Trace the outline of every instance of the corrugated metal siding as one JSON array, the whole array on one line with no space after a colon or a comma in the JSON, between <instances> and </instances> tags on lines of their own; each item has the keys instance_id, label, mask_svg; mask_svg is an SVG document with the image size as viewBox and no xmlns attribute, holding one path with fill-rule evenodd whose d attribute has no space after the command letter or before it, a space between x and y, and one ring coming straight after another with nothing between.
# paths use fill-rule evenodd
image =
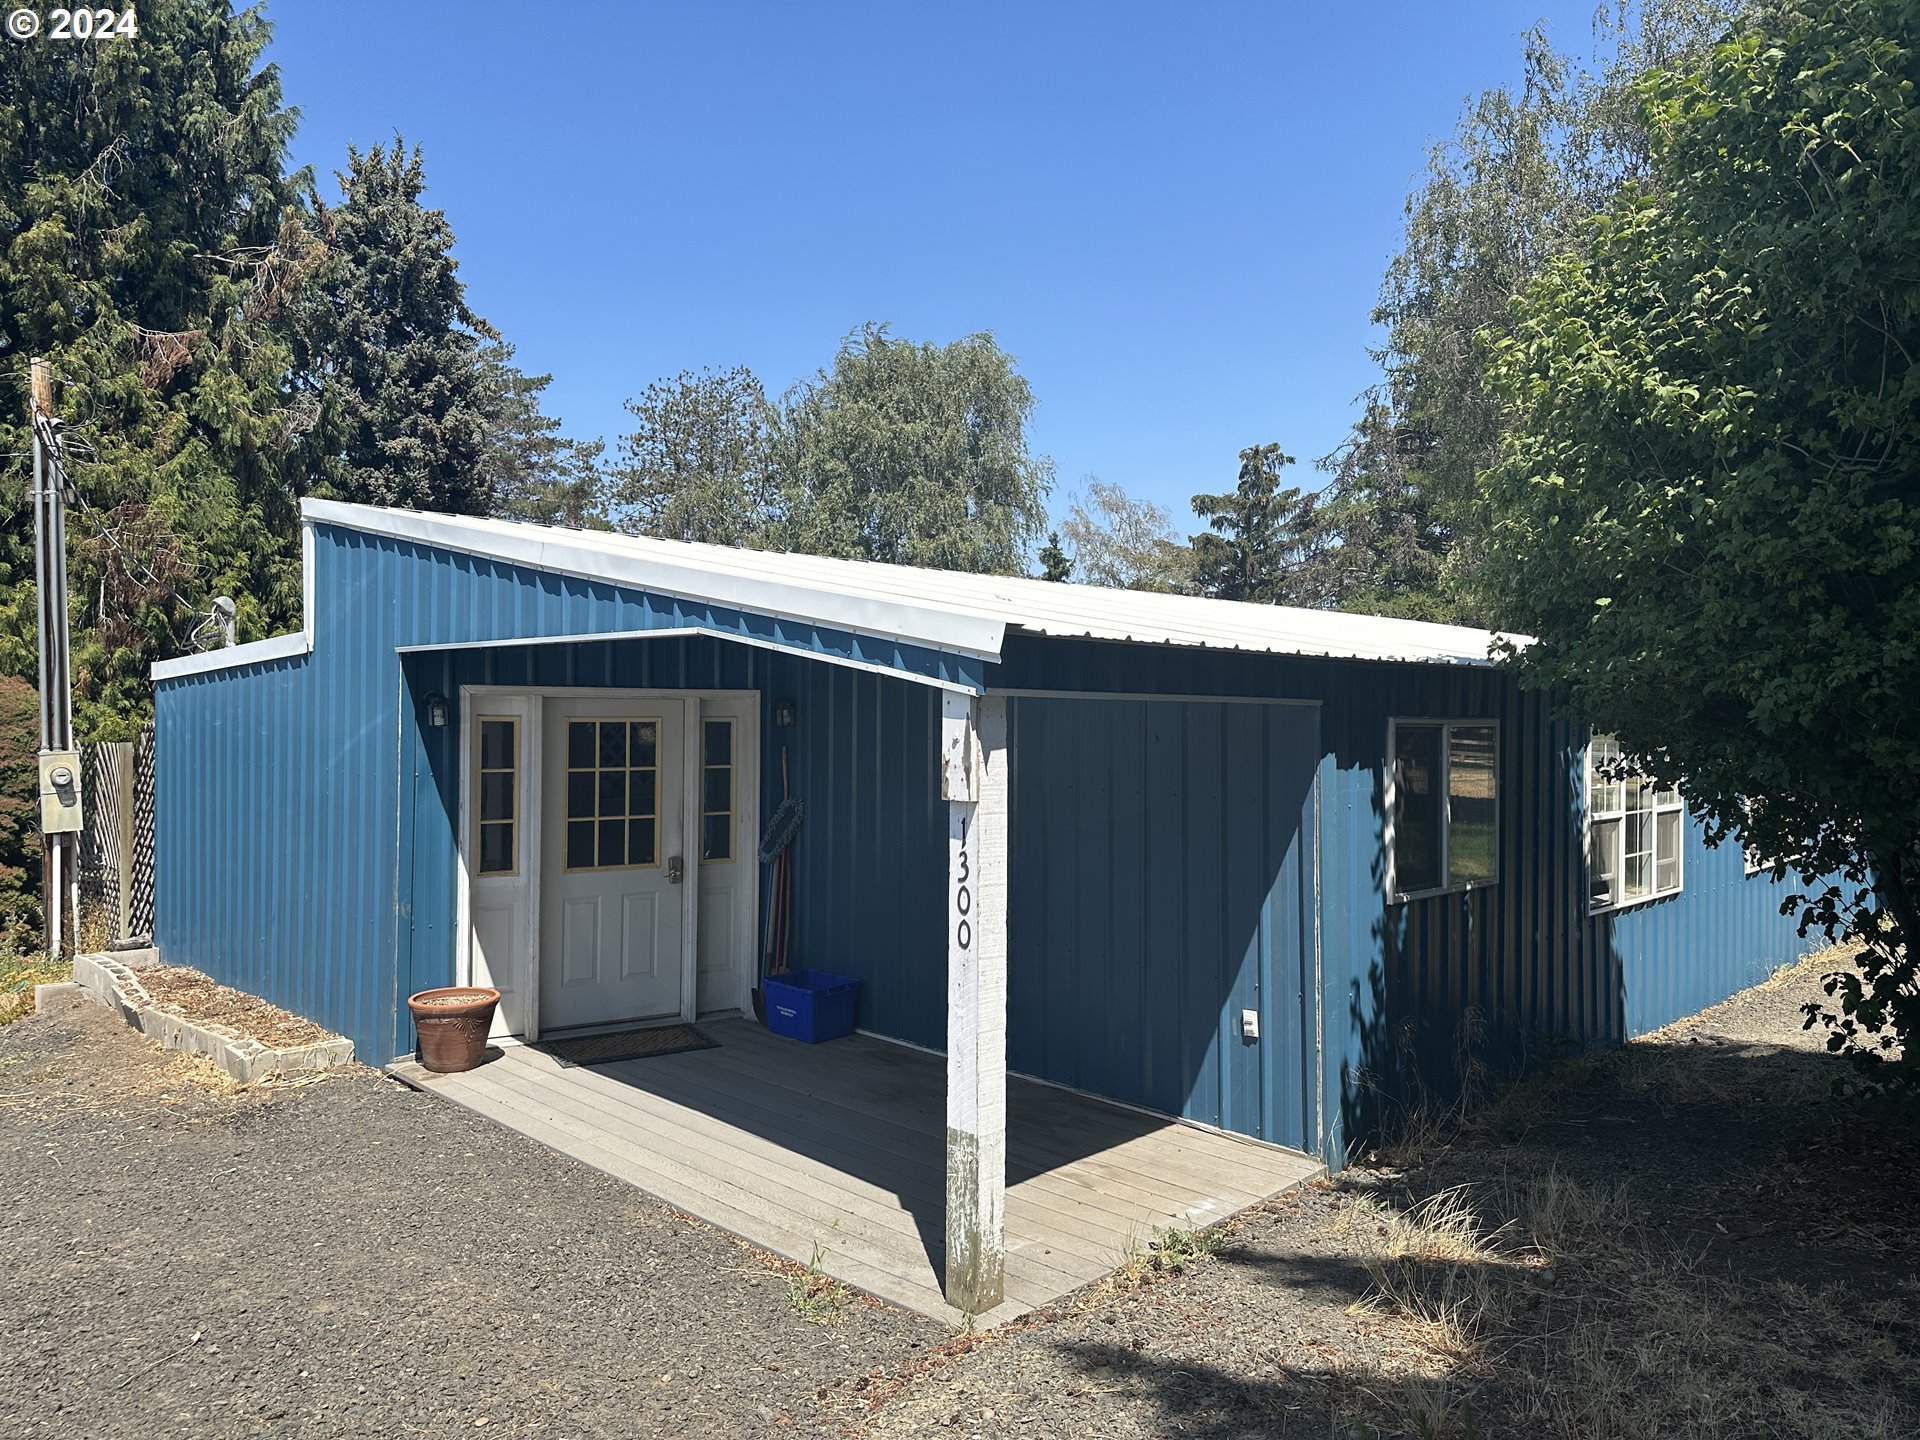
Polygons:
<instances>
[{"instance_id":1,"label":"corrugated metal siding","mask_svg":"<svg viewBox=\"0 0 1920 1440\"><path fill-rule=\"evenodd\" d=\"M1077 750L1062 738L1029 741L1064 769L1056 780L1016 760L1016 898L1015 957L1030 926L1072 949L1070 964L1017 963L1016 1002L1015 1064L1255 1133L1286 1134L1319 1072L1330 1157L1386 1117L1419 1080L1442 1092L1452 1083L1463 1011L1483 1017L1482 1057L1497 1068L1524 1063L1546 1040L1609 1041L1646 1030L1726 994L1802 948L1769 880L1745 878L1737 850L1708 851L1694 830L1683 896L1596 920L1585 915L1573 738L1495 671L1332 661L1012 636L991 682L1007 689L1322 701L1314 767L1315 846L1275 852L1296 820L1291 799L1273 809L1256 858L1242 804L1253 752L1289 785L1300 737L1246 732L1254 706L1105 708ZM411 1044L400 996L451 977L456 733L418 724L421 697L471 682L747 689L796 701L800 723L785 735L763 718L763 805L778 803L781 743L809 812L798 841L795 960L864 979L863 1026L935 1047L944 1041L944 820L931 758L936 728L932 692L902 680L822 665L807 655L885 653L879 644L321 527L316 546L317 649L309 656L163 682L158 689L158 936L163 951L343 1031L375 1061ZM1380 783L1388 717L1492 715L1502 719L1502 881L1485 892L1388 907L1383 892ZM1320 994L1273 1018L1289 980L1272 939L1293 922L1264 911L1260 936L1234 929L1243 899L1291 863L1319 895ZM1054 862L1027 827L1058 805L1117 833L1128 815L1183 838L1178 855L1077 843L1071 884L1036 886L1025 868ZM1094 998L1103 963L1145 976L1154 956L1181 951L1218 960L1183 969L1179 1058L1127 1038L1148 992L1119 987ZM396 657L395 646L663 628L701 624L793 647L770 652L707 638L617 641ZM1251 986L1262 987L1268 1014L1256 1072L1227 1052ZM977 662L904 657L971 685L989 679ZM1126 778L1148 758L1179 779L1177 795ZM1094 1005L1110 1047L1061 1038ZM1152 867L1151 884L1102 879L1114 867ZM1036 1004L1047 1017L1039 1042L1028 1027ZM1319 1031L1327 1041L1324 1070L1310 1056ZM1152 728L1179 714L1178 735Z\"/></svg>"},{"instance_id":2,"label":"corrugated metal siding","mask_svg":"<svg viewBox=\"0 0 1920 1440\"><path fill-rule=\"evenodd\" d=\"M749 690L761 692L761 814L769 818L783 797L782 751L791 792L805 802L805 819L794 841L794 933L790 963L850 975L863 980L859 1024L865 1029L932 1048L944 1048L944 948L945 806L935 785L936 701L924 685L704 638L671 638L427 653L407 657L411 692L457 695L460 685L599 686L640 689ZM421 766L412 809L417 818L410 853L414 905L411 990L453 980L457 779L457 724L435 733L440 759ZM773 707L781 698L794 702L797 723L784 731L774 724Z\"/></svg>"},{"instance_id":3,"label":"corrugated metal siding","mask_svg":"<svg viewBox=\"0 0 1920 1440\"><path fill-rule=\"evenodd\" d=\"M903 653L906 647L503 565L321 525L315 544L316 649L305 657L163 681L158 687L156 938L166 956L263 995L352 1037L362 1057L380 1061L412 1045L401 996L452 974L452 838L456 727L428 732L417 720L419 702L453 673L449 666L523 665L539 675L630 674L633 666L811 665L798 654L843 654L866 660L897 653L914 670L977 686L983 667L965 658ZM655 661L621 657L609 644L549 647L500 657L481 650L401 664L395 646L672 628L701 624L792 648L795 656L702 640L670 640L674 652ZM910 683L863 676L872 687ZM411 803L400 804L403 775Z\"/></svg>"},{"instance_id":4,"label":"corrugated metal siding","mask_svg":"<svg viewBox=\"0 0 1920 1440\"><path fill-rule=\"evenodd\" d=\"M1523 1067L1552 1047L1616 1043L1714 1003L1809 948L1778 904L1793 887L1746 875L1738 846L1709 849L1700 826L1689 821L1683 894L1605 916L1589 917L1581 824L1582 737L1552 717L1544 696L1519 693L1506 675L1491 671L1252 656L1011 637L991 683L1008 688L1322 699L1318 761L1320 934L1328 1157L1336 1161L1423 1091L1442 1098L1458 1091L1463 1054L1499 1073ZM1490 716L1501 722L1501 881L1485 890L1388 906L1384 876L1383 770L1389 718Z\"/></svg>"},{"instance_id":5,"label":"corrugated metal siding","mask_svg":"<svg viewBox=\"0 0 1920 1440\"><path fill-rule=\"evenodd\" d=\"M1011 701L1012 745L1009 1062L1014 1070L1298 1148L1316 1146L1316 1014L1312 931L1313 782L1318 751L1317 712L1312 706L1241 703L1020 698ZM1241 1010L1262 1016L1258 1041L1241 1038Z\"/></svg>"}]
</instances>

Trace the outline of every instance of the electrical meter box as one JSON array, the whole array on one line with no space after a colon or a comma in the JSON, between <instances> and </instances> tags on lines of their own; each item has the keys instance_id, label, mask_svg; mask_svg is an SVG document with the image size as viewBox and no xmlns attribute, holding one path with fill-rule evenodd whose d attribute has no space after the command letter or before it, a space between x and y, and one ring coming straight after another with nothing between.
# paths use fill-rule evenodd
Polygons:
<instances>
[{"instance_id":1,"label":"electrical meter box","mask_svg":"<svg viewBox=\"0 0 1920 1440\"><path fill-rule=\"evenodd\" d=\"M78 751L47 751L39 754L40 802L41 830L47 834L72 833L83 830L80 784L80 760Z\"/></svg>"}]
</instances>

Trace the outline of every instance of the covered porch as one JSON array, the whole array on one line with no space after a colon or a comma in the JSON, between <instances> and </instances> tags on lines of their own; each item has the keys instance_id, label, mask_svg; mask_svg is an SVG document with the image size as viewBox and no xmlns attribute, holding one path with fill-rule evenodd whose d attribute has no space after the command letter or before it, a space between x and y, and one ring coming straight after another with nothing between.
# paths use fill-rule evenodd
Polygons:
<instances>
[{"instance_id":1,"label":"covered porch","mask_svg":"<svg viewBox=\"0 0 1920 1440\"><path fill-rule=\"evenodd\" d=\"M945 1298L948 1170L946 1062L940 1056L861 1034L818 1047L785 1040L744 1019L702 1020L716 1048L594 1066L572 1066L537 1046L508 1044L493 1062L465 1075L434 1075L407 1061L391 1067L398 1076L628 1182L748 1242L918 1312L959 1325L968 1317ZM974 1325L997 1325L1088 1284L1145 1249L1157 1228L1207 1226L1320 1174L1319 1162L1295 1152L1013 1077L1006 1098L1004 1299L971 1317Z\"/></svg>"}]
</instances>

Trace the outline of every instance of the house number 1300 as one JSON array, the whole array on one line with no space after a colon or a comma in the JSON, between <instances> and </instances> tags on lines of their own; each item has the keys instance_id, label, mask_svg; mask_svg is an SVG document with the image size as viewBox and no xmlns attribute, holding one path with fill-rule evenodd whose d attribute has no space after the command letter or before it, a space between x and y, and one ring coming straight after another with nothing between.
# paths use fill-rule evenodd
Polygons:
<instances>
[{"instance_id":1,"label":"house number 1300","mask_svg":"<svg viewBox=\"0 0 1920 1440\"><path fill-rule=\"evenodd\" d=\"M958 851L958 867L954 903L957 919L955 939L960 951L970 950L972 934L969 916L971 908L970 867L968 852L964 846Z\"/></svg>"}]
</instances>

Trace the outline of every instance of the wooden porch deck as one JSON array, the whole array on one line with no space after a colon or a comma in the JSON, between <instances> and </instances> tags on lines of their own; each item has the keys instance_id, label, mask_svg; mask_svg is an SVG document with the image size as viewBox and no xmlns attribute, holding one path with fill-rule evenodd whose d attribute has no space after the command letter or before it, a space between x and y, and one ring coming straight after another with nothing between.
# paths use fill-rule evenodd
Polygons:
<instances>
[{"instance_id":1,"label":"wooden porch deck","mask_svg":"<svg viewBox=\"0 0 1920 1440\"><path fill-rule=\"evenodd\" d=\"M957 1325L964 1318L942 1298L945 1175L944 1061L934 1055L860 1035L814 1047L777 1037L745 1019L700 1022L718 1048L591 1067L568 1066L538 1048L512 1044L476 1072L438 1076L407 1062L390 1067L396 1075L637 1186L762 1248L803 1264L815 1259L834 1278L919 1312ZM1159 1227L1207 1225L1322 1173L1321 1164L1306 1155L1163 1119L1012 1077L1008 1086L1007 1302L973 1323L991 1326L1040 1307L1116 1268Z\"/></svg>"}]
</instances>

